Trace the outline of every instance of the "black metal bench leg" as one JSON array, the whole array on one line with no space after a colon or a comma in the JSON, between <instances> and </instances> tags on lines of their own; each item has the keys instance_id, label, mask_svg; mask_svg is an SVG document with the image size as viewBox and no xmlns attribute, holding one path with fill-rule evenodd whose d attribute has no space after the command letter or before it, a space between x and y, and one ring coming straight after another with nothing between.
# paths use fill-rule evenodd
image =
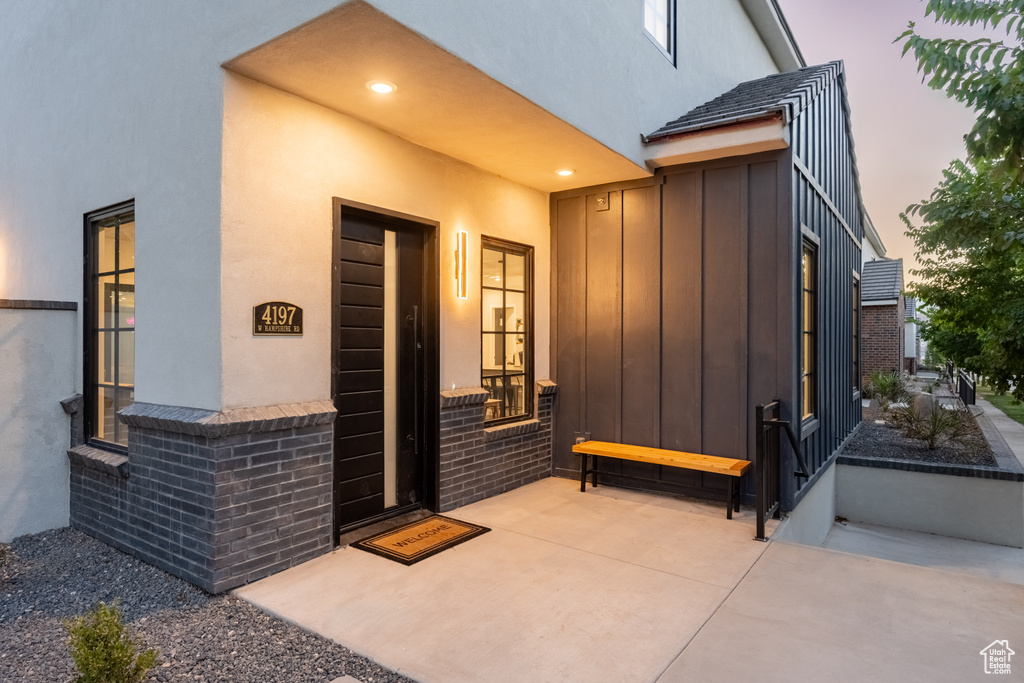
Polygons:
<instances>
[{"instance_id":1,"label":"black metal bench leg","mask_svg":"<svg viewBox=\"0 0 1024 683\"><path fill-rule=\"evenodd\" d=\"M586 483L586 479L588 459L588 454L584 453L581 453L581 465L580 488L580 492L585 492Z\"/></svg>"},{"instance_id":2,"label":"black metal bench leg","mask_svg":"<svg viewBox=\"0 0 1024 683\"><path fill-rule=\"evenodd\" d=\"M599 456L594 453L593 460L593 469L591 473L591 483L593 488L596 488L598 485L598 460Z\"/></svg>"},{"instance_id":3,"label":"black metal bench leg","mask_svg":"<svg viewBox=\"0 0 1024 683\"><path fill-rule=\"evenodd\" d=\"M740 485L742 481L742 477L731 477L735 482L735 487L736 487L734 499L735 503L734 511L739 514L740 510Z\"/></svg>"},{"instance_id":4,"label":"black metal bench leg","mask_svg":"<svg viewBox=\"0 0 1024 683\"><path fill-rule=\"evenodd\" d=\"M728 476L729 481L727 489L727 519L732 520L734 493L734 477Z\"/></svg>"}]
</instances>

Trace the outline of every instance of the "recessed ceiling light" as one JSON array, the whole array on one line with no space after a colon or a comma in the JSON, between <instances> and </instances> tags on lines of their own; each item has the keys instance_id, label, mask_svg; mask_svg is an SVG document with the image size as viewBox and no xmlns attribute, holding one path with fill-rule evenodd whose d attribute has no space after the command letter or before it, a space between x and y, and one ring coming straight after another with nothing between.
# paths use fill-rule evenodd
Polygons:
<instances>
[{"instance_id":1,"label":"recessed ceiling light","mask_svg":"<svg viewBox=\"0 0 1024 683\"><path fill-rule=\"evenodd\" d=\"M383 80L374 80L367 82L366 86L373 91L380 94L389 94L397 90L397 86L391 82Z\"/></svg>"},{"instance_id":2,"label":"recessed ceiling light","mask_svg":"<svg viewBox=\"0 0 1024 683\"><path fill-rule=\"evenodd\" d=\"M557 171L557 174L561 176L569 176L573 175L575 171L572 169L563 169Z\"/></svg>"}]
</instances>

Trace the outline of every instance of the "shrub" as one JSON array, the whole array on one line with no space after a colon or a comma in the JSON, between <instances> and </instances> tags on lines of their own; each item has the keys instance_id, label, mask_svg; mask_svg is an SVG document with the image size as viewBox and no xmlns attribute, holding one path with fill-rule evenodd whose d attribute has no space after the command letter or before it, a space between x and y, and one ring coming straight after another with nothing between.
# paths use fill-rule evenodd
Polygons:
<instances>
[{"instance_id":1,"label":"shrub","mask_svg":"<svg viewBox=\"0 0 1024 683\"><path fill-rule=\"evenodd\" d=\"M123 615L116 600L110 605L100 602L85 615L66 620L64 625L69 635L68 643L72 658L79 673L75 683L139 683L158 662L158 654L153 648L138 652L145 646L143 642L130 634L123 623Z\"/></svg>"},{"instance_id":2,"label":"shrub","mask_svg":"<svg viewBox=\"0 0 1024 683\"><path fill-rule=\"evenodd\" d=\"M887 373L880 371L870 373L868 381L865 386L865 393L867 397L876 399L883 412L887 412L891 404L909 401L909 393L906 379L898 372Z\"/></svg>"},{"instance_id":3,"label":"shrub","mask_svg":"<svg viewBox=\"0 0 1024 683\"><path fill-rule=\"evenodd\" d=\"M908 437L921 440L927 443L929 450L933 450L943 443L954 442L970 446L973 434L973 421L968 411L956 409L947 409L936 404L930 407L922 402L916 401L911 404L894 411L894 421Z\"/></svg>"}]
</instances>

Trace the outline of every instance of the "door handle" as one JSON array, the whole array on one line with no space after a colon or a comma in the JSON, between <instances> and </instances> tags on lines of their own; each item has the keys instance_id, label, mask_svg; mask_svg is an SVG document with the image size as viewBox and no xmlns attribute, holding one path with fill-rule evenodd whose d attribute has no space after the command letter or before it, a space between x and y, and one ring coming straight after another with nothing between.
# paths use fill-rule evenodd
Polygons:
<instances>
[{"instance_id":1,"label":"door handle","mask_svg":"<svg viewBox=\"0 0 1024 683\"><path fill-rule=\"evenodd\" d=\"M412 323L413 351L413 408L414 412L413 421L413 434L406 437L412 442L413 451L416 456L420 456L419 437L420 403L421 399L419 390L420 384L419 355L421 347L419 336L419 306L414 304L412 314L407 318Z\"/></svg>"}]
</instances>

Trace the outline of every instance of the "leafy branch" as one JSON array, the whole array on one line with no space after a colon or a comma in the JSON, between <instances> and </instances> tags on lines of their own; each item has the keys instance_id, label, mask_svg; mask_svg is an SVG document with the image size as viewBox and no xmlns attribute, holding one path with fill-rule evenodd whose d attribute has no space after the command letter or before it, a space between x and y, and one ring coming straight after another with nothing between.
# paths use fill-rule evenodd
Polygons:
<instances>
[{"instance_id":1,"label":"leafy branch","mask_svg":"<svg viewBox=\"0 0 1024 683\"><path fill-rule=\"evenodd\" d=\"M1024 0L929 0L925 13L946 24L1005 30L1007 42L986 37L972 40L929 38L920 35L914 22L894 42L903 41L903 55L913 51L920 72L930 88L946 91L947 95L978 111L978 119L964 140L971 160L986 158L996 161L995 170L1011 182L1024 183L1021 169L1024 164Z\"/></svg>"}]
</instances>

